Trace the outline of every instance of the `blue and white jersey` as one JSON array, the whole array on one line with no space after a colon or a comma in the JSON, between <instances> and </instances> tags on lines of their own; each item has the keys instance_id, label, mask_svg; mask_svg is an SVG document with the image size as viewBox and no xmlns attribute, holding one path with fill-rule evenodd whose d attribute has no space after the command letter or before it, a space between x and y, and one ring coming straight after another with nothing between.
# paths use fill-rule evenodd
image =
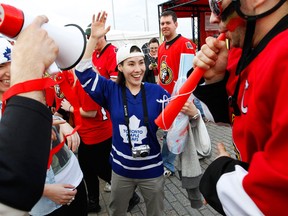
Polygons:
<instances>
[{"instance_id":1,"label":"blue and white jersey","mask_svg":"<svg viewBox=\"0 0 288 216\"><path fill-rule=\"evenodd\" d=\"M141 90L136 96L132 95L129 89L125 87L127 101L130 133L131 141L132 147L129 143L127 126L125 121L122 94L122 87L114 82L98 75L91 67L91 60L82 60L76 69L76 74L86 92L99 104L110 112L113 128L113 142L111 154L112 170L119 175L130 178L138 178L142 179L160 177L163 173L163 165L161 153L161 148L156 136L156 133L158 128L154 121L162 111L162 103L158 103L157 101L170 96L168 92L158 85L149 83L144 83L147 105L149 123L147 128L144 122L143 102ZM150 149L150 154L146 157L142 158L142 157L133 158L131 148L136 147L141 145L149 145Z\"/></svg>"}]
</instances>

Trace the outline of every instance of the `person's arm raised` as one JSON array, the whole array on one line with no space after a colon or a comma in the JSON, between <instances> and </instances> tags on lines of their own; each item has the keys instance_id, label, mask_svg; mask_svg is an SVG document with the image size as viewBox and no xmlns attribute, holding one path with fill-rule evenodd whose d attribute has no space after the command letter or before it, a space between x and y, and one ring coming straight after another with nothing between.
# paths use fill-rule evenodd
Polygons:
<instances>
[{"instance_id":1,"label":"person's arm raised","mask_svg":"<svg viewBox=\"0 0 288 216\"><path fill-rule=\"evenodd\" d=\"M104 12L99 12L96 18L94 13L92 17L91 30L91 34L87 44L86 49L84 55L82 59L87 59L91 58L92 55L97 43L99 39L100 38L104 36L110 29L110 27L109 25L106 29L105 26L107 18L107 14L104 10Z\"/></svg>"}]
</instances>

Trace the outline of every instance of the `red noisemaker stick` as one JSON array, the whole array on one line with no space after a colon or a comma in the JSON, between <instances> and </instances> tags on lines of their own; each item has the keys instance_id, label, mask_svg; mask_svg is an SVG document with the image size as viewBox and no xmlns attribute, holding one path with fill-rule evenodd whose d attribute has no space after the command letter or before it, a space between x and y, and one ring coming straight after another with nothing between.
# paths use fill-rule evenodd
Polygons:
<instances>
[{"instance_id":1,"label":"red noisemaker stick","mask_svg":"<svg viewBox=\"0 0 288 216\"><path fill-rule=\"evenodd\" d=\"M160 114L155 121L156 125L162 129L164 130L168 130L171 126L173 122L185 103L188 99L196 87L198 83L204 74L206 70L197 67L194 70L180 89L178 95L178 96L171 100L165 108ZM223 33L218 36L217 40L225 40L225 37L226 38L224 33Z\"/></svg>"}]
</instances>

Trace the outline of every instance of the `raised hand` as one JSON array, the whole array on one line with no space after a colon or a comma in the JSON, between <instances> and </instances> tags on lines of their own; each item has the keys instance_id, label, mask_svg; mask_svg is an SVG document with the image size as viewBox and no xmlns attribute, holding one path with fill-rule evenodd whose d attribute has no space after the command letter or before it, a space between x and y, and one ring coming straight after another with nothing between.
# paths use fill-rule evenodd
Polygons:
<instances>
[{"instance_id":1,"label":"raised hand","mask_svg":"<svg viewBox=\"0 0 288 216\"><path fill-rule=\"evenodd\" d=\"M90 59L97 43L99 39L105 35L110 29L110 27L109 25L106 29L105 26L107 18L107 14L104 10L104 12L99 12L96 18L94 13L92 17L91 30L91 34L87 44L86 49L84 54L83 59Z\"/></svg>"},{"instance_id":2,"label":"raised hand","mask_svg":"<svg viewBox=\"0 0 288 216\"><path fill-rule=\"evenodd\" d=\"M105 12L99 12L96 18L94 13L92 17L91 29L91 33L90 37L92 37L98 39L102 37L110 30L110 26L109 25L106 29L105 26L108 14L104 11Z\"/></svg>"}]
</instances>

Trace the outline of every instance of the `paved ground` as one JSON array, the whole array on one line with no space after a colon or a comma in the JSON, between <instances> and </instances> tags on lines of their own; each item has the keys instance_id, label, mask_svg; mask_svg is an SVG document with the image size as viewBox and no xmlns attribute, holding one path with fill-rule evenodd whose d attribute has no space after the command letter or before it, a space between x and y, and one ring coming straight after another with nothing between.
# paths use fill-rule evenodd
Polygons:
<instances>
[{"instance_id":1,"label":"paved ground","mask_svg":"<svg viewBox=\"0 0 288 216\"><path fill-rule=\"evenodd\" d=\"M165 216L187 216L191 215L196 216L219 216L221 215L214 210L208 205L204 206L199 209L194 209L190 207L190 203L187 198L187 194L185 190L181 188L181 183L177 174L174 176L170 177L165 180L165 199L164 203L165 207ZM200 161L202 167L204 171L217 155L216 144L219 142L223 142L225 145L227 150L233 155L233 148L231 144L231 128L223 126L218 126L212 123L207 123L206 125L209 132L212 145L212 156L208 159L204 159ZM108 209L109 197L110 193L103 192L104 182L101 182L101 198L100 203L102 210L99 214L94 213L90 213L89 216L108 216ZM139 192L138 193L141 198L140 203L136 206L134 208L131 212L126 215L130 216L145 216L145 206L143 198Z\"/></svg>"}]
</instances>

